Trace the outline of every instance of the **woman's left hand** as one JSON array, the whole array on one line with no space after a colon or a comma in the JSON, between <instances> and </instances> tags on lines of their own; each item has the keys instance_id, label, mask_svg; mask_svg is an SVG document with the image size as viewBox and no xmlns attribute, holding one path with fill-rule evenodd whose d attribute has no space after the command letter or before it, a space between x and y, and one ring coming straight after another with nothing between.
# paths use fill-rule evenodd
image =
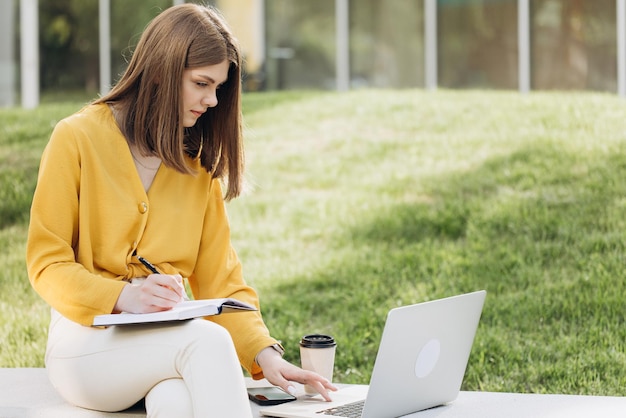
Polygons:
<instances>
[{"instance_id":1,"label":"woman's left hand","mask_svg":"<svg viewBox=\"0 0 626 418\"><path fill-rule=\"evenodd\" d=\"M280 387L287 392L295 396L295 388L291 382L296 382L309 385L319 392L325 400L330 402L332 400L328 392L337 390L337 387L320 375L311 371L304 370L284 360L280 354L271 347L267 347L260 352L257 357L257 362L262 369L265 377L272 384Z\"/></svg>"}]
</instances>

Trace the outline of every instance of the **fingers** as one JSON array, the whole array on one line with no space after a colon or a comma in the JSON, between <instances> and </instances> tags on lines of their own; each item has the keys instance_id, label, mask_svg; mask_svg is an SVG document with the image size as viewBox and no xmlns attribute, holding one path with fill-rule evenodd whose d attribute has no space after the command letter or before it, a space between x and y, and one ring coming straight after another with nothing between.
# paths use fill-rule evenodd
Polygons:
<instances>
[{"instance_id":1,"label":"fingers","mask_svg":"<svg viewBox=\"0 0 626 418\"><path fill-rule=\"evenodd\" d=\"M178 275L151 274L142 285L143 300L147 303L162 308L169 309L178 303L183 300L183 296L185 292L182 283L182 277Z\"/></svg>"},{"instance_id":2,"label":"fingers","mask_svg":"<svg viewBox=\"0 0 626 418\"><path fill-rule=\"evenodd\" d=\"M172 286L167 285L165 286L169 287L176 292L175 293L179 296L179 303L186 295L185 290L183 282L182 276L178 274L174 275L168 276L174 279L174 283Z\"/></svg>"},{"instance_id":3,"label":"fingers","mask_svg":"<svg viewBox=\"0 0 626 418\"><path fill-rule=\"evenodd\" d=\"M279 380L279 382L274 385L278 386L286 392L294 396L296 396L297 391L295 385L287 380L282 378L277 380Z\"/></svg>"},{"instance_id":4,"label":"fingers","mask_svg":"<svg viewBox=\"0 0 626 418\"><path fill-rule=\"evenodd\" d=\"M296 390L293 382L309 385L315 390L327 401L332 401L329 392L338 390L338 388L325 378L318 374L313 372L304 370L293 365L280 358L280 360L275 362L268 362L263 365L263 371L265 376L270 383L280 387L289 393L294 394Z\"/></svg>"},{"instance_id":5,"label":"fingers","mask_svg":"<svg viewBox=\"0 0 626 418\"><path fill-rule=\"evenodd\" d=\"M325 378L319 375L312 373L312 376L308 377L304 383L307 384L315 390L328 402L332 401L329 391L336 391L339 389Z\"/></svg>"},{"instance_id":6,"label":"fingers","mask_svg":"<svg viewBox=\"0 0 626 418\"><path fill-rule=\"evenodd\" d=\"M181 275L170 275L154 274L144 278L139 278L123 288L113 309L114 312L147 313L169 310L184 299L186 295Z\"/></svg>"},{"instance_id":7,"label":"fingers","mask_svg":"<svg viewBox=\"0 0 626 418\"><path fill-rule=\"evenodd\" d=\"M325 401L329 402L333 400L332 399L329 392L338 390L338 388L331 383L326 379L317 375L310 378L303 379L300 383L308 385L311 387L321 395ZM296 389L294 385L289 381L285 381L284 384L279 385L282 389L293 395L296 393Z\"/></svg>"}]
</instances>

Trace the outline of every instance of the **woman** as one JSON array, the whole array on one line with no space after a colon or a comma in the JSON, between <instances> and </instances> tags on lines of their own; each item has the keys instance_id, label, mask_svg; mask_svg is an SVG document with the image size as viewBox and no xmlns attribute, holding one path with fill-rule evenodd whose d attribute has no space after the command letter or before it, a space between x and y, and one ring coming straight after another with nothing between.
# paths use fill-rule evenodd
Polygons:
<instances>
[{"instance_id":1,"label":"woman","mask_svg":"<svg viewBox=\"0 0 626 418\"><path fill-rule=\"evenodd\" d=\"M241 265L231 245L224 200L235 198L242 191L243 163L241 105L241 57L236 41L216 10L190 3L166 9L148 25L123 76L110 93L57 124L43 155L32 205L27 248L28 274L34 289L53 307L45 359L51 382L66 400L81 407L105 411L123 410L145 397L149 417L251 417L241 365L256 379L264 377L286 391L293 391L292 381L313 385L327 401L334 386L324 378L282 360L282 347L271 337L258 312L229 314L175 324L101 328L90 327L95 315L117 312L145 313L170 309L185 296L182 277L187 278L195 299L233 297L258 306L257 294L243 281ZM136 257L149 259L162 274L151 274Z\"/></svg>"}]
</instances>

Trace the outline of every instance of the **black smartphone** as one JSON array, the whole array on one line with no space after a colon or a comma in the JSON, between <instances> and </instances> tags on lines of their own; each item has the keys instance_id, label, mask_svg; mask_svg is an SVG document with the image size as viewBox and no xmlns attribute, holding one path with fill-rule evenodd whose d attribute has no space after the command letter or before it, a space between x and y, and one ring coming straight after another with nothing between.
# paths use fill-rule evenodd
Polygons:
<instances>
[{"instance_id":1,"label":"black smartphone","mask_svg":"<svg viewBox=\"0 0 626 418\"><path fill-rule=\"evenodd\" d=\"M296 397L290 394L275 386L265 387L249 388L247 389L250 400L260 405L276 405L296 400Z\"/></svg>"}]
</instances>

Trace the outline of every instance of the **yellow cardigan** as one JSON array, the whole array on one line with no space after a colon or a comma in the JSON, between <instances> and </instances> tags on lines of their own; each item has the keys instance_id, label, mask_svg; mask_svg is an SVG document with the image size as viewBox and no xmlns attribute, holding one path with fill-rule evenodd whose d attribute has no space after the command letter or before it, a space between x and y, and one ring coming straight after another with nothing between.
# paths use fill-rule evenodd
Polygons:
<instances>
[{"instance_id":1,"label":"yellow cardigan","mask_svg":"<svg viewBox=\"0 0 626 418\"><path fill-rule=\"evenodd\" d=\"M241 264L230 242L230 229L219 181L214 179L195 161L188 160L197 171L197 175L185 175L161 165L147 194L144 190L126 141L116 124L107 105L87 105L80 111L58 123L42 156L37 185L32 204L27 246L27 264L30 283L45 301L67 318L84 325L91 325L94 315L111 313L127 278L147 276L149 272L132 255L134 251L152 262L161 271L168 274L180 274L188 280L195 299L233 297L259 306L257 294L243 279ZM270 336L259 311L215 316L211 320L224 326L231 334L242 365L255 378L262 378L262 371L255 362L255 356L264 348L278 343Z\"/></svg>"}]
</instances>

